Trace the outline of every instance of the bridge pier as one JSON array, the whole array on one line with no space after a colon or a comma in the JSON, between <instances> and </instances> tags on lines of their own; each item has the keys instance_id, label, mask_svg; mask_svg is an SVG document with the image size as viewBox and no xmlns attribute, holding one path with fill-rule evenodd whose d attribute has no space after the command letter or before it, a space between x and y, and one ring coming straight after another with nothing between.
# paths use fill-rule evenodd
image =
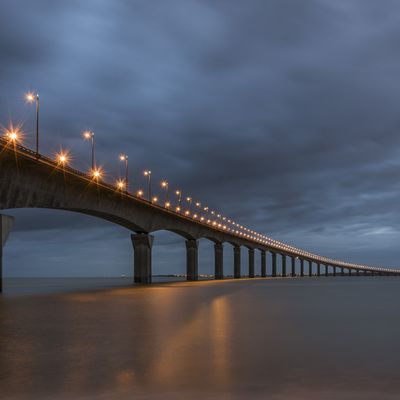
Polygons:
<instances>
[{"instance_id":1,"label":"bridge pier","mask_svg":"<svg viewBox=\"0 0 400 400\"><path fill-rule=\"evenodd\" d=\"M321 272L320 264L318 262L317 264L317 274L318 278L321 274L320 272Z\"/></svg>"},{"instance_id":2,"label":"bridge pier","mask_svg":"<svg viewBox=\"0 0 400 400\"><path fill-rule=\"evenodd\" d=\"M14 218L10 216L0 214L0 268L0 294L3 290L3 271L2 267L3 249L7 240L9 234L11 230L14 220Z\"/></svg>"},{"instance_id":3,"label":"bridge pier","mask_svg":"<svg viewBox=\"0 0 400 400\"><path fill-rule=\"evenodd\" d=\"M273 252L271 253L272 255L272 277L276 277L277 275L277 258L276 260L277 254Z\"/></svg>"},{"instance_id":4,"label":"bridge pier","mask_svg":"<svg viewBox=\"0 0 400 400\"><path fill-rule=\"evenodd\" d=\"M233 246L234 256L234 278L238 279L241 278L241 250L240 246L235 245Z\"/></svg>"},{"instance_id":5,"label":"bridge pier","mask_svg":"<svg viewBox=\"0 0 400 400\"><path fill-rule=\"evenodd\" d=\"M264 277L264 279L267 275L267 271L266 256L266 252L265 250L261 250L261 277Z\"/></svg>"},{"instance_id":6,"label":"bridge pier","mask_svg":"<svg viewBox=\"0 0 400 400\"><path fill-rule=\"evenodd\" d=\"M295 269L296 261L296 257L292 256L291 259L291 276L294 277L295 277L296 274Z\"/></svg>"},{"instance_id":7,"label":"bridge pier","mask_svg":"<svg viewBox=\"0 0 400 400\"><path fill-rule=\"evenodd\" d=\"M186 239L187 269L187 280L190 281L197 281L198 279L198 241L194 239L188 239L187 241Z\"/></svg>"},{"instance_id":8,"label":"bridge pier","mask_svg":"<svg viewBox=\"0 0 400 400\"><path fill-rule=\"evenodd\" d=\"M215 264L215 279L223 279L224 276L223 271L223 244L219 242L214 244Z\"/></svg>"},{"instance_id":9,"label":"bridge pier","mask_svg":"<svg viewBox=\"0 0 400 400\"><path fill-rule=\"evenodd\" d=\"M352 275L352 271L349 267L348 272L348 276L351 276Z\"/></svg>"},{"instance_id":10,"label":"bridge pier","mask_svg":"<svg viewBox=\"0 0 400 400\"><path fill-rule=\"evenodd\" d=\"M252 248L248 248L248 263L249 261L248 270L248 274L249 278L253 278L255 277L255 273L254 256L254 249Z\"/></svg>"},{"instance_id":11,"label":"bridge pier","mask_svg":"<svg viewBox=\"0 0 400 400\"><path fill-rule=\"evenodd\" d=\"M344 269L345 268L341 267L341 276L344 276Z\"/></svg>"},{"instance_id":12,"label":"bridge pier","mask_svg":"<svg viewBox=\"0 0 400 400\"><path fill-rule=\"evenodd\" d=\"M282 254L282 276L285 277L286 277L286 255L284 254Z\"/></svg>"},{"instance_id":13,"label":"bridge pier","mask_svg":"<svg viewBox=\"0 0 400 400\"><path fill-rule=\"evenodd\" d=\"M131 238L134 249L134 283L150 284L152 281L152 247L154 239L154 236L144 233L140 233L136 234L132 234Z\"/></svg>"},{"instance_id":14,"label":"bridge pier","mask_svg":"<svg viewBox=\"0 0 400 400\"><path fill-rule=\"evenodd\" d=\"M360 274L360 272L357 268L356 273L356 275L359 276Z\"/></svg>"},{"instance_id":15,"label":"bridge pier","mask_svg":"<svg viewBox=\"0 0 400 400\"><path fill-rule=\"evenodd\" d=\"M333 266L333 276L336 276L336 266Z\"/></svg>"},{"instance_id":16,"label":"bridge pier","mask_svg":"<svg viewBox=\"0 0 400 400\"><path fill-rule=\"evenodd\" d=\"M328 265L325 265L325 275L327 278L329 274L328 267L329 269Z\"/></svg>"},{"instance_id":17,"label":"bridge pier","mask_svg":"<svg viewBox=\"0 0 400 400\"><path fill-rule=\"evenodd\" d=\"M313 276L312 275L312 261L309 260L308 262L309 264L309 277Z\"/></svg>"},{"instance_id":18,"label":"bridge pier","mask_svg":"<svg viewBox=\"0 0 400 400\"><path fill-rule=\"evenodd\" d=\"M304 277L304 259L301 258L300 261L300 276L303 277Z\"/></svg>"}]
</instances>

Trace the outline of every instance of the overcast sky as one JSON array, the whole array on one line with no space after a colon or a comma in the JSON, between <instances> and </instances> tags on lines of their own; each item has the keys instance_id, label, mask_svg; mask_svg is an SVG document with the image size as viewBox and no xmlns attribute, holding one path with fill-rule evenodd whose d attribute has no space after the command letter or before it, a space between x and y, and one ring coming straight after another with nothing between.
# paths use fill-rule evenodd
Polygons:
<instances>
[{"instance_id":1,"label":"overcast sky","mask_svg":"<svg viewBox=\"0 0 400 400\"><path fill-rule=\"evenodd\" d=\"M92 129L96 135L99 162L112 178L119 173L118 155L122 150L129 155L133 188L144 185L142 170L152 169L155 184L167 177L171 187L180 187L188 194L247 226L274 238L326 256L373 265L399 267L400 217L400 2L393 0L250 0L246 1L176 0L71 0L60 2L49 0L0 0L0 124L4 126L10 121L22 121L27 134L26 145L34 146L34 108L23 101L25 90L38 91L41 97L42 152L51 155L62 146L71 150L76 168L87 170L90 162L90 147L81 138L82 129ZM5 271L8 276L115 275L132 274L132 250L129 231L92 217L47 210L9 210L18 219L5 251ZM156 233L154 273L185 272L184 240L171 233ZM212 244L202 240L200 272L212 272ZM226 245L226 270L232 271L230 246Z\"/></svg>"}]
</instances>

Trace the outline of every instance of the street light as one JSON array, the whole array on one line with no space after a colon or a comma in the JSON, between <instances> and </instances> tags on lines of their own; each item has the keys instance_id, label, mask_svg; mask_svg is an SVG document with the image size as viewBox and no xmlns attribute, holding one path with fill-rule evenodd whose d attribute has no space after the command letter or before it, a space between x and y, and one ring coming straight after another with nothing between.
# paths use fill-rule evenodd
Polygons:
<instances>
[{"instance_id":1,"label":"street light","mask_svg":"<svg viewBox=\"0 0 400 400\"><path fill-rule=\"evenodd\" d=\"M36 156L38 159L39 155L39 108L40 106L39 95L38 93L28 92L25 96L26 101L31 104L35 102L36 108Z\"/></svg>"},{"instance_id":2,"label":"street light","mask_svg":"<svg viewBox=\"0 0 400 400\"><path fill-rule=\"evenodd\" d=\"M182 194L181 190L176 190L175 193L177 195L178 199L178 204L176 208L176 211L180 212L181 208L181 202Z\"/></svg>"},{"instance_id":3,"label":"street light","mask_svg":"<svg viewBox=\"0 0 400 400\"><path fill-rule=\"evenodd\" d=\"M101 179L103 175L103 173L102 169L98 168L94 168L96 169L92 169L91 174L93 179L97 181Z\"/></svg>"},{"instance_id":4,"label":"street light","mask_svg":"<svg viewBox=\"0 0 400 400\"><path fill-rule=\"evenodd\" d=\"M92 150L91 157L91 166L92 170L95 170L95 145L94 132L92 131L84 131L83 134L84 139L90 141L91 141L91 146Z\"/></svg>"},{"instance_id":5,"label":"street light","mask_svg":"<svg viewBox=\"0 0 400 400\"><path fill-rule=\"evenodd\" d=\"M69 162L70 157L68 152L65 152L61 150L60 152L56 154L56 160L58 164L64 166L68 164Z\"/></svg>"},{"instance_id":6,"label":"street light","mask_svg":"<svg viewBox=\"0 0 400 400\"><path fill-rule=\"evenodd\" d=\"M168 181L164 180L161 182L161 186L164 190L165 188L165 202L168 203L169 203L168 192L168 190L169 186Z\"/></svg>"},{"instance_id":7,"label":"street light","mask_svg":"<svg viewBox=\"0 0 400 400\"><path fill-rule=\"evenodd\" d=\"M144 177L145 175L148 179L148 200L151 201L151 171L149 170L145 170L144 173Z\"/></svg>"},{"instance_id":8,"label":"street light","mask_svg":"<svg viewBox=\"0 0 400 400\"><path fill-rule=\"evenodd\" d=\"M119 179L118 181L117 179L116 186L117 188L122 191L125 187L126 189L126 185L124 180Z\"/></svg>"},{"instance_id":9,"label":"street light","mask_svg":"<svg viewBox=\"0 0 400 400\"><path fill-rule=\"evenodd\" d=\"M192 197L186 197L186 200L189 204L189 215L191 211Z\"/></svg>"},{"instance_id":10,"label":"street light","mask_svg":"<svg viewBox=\"0 0 400 400\"><path fill-rule=\"evenodd\" d=\"M124 154L121 154L119 157L119 158L121 162L125 162L125 189L127 193L128 191L128 156Z\"/></svg>"},{"instance_id":11,"label":"street light","mask_svg":"<svg viewBox=\"0 0 400 400\"><path fill-rule=\"evenodd\" d=\"M14 129L12 126L10 129L5 130L5 135L8 140L14 144L18 142L20 138L20 133L18 129Z\"/></svg>"}]
</instances>

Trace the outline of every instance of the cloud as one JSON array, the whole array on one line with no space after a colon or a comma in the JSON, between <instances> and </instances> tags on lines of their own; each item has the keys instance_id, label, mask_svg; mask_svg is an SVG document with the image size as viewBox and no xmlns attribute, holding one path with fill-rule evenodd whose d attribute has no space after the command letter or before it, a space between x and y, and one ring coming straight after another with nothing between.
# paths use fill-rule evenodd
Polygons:
<instances>
[{"instance_id":1,"label":"cloud","mask_svg":"<svg viewBox=\"0 0 400 400\"><path fill-rule=\"evenodd\" d=\"M253 1L247 2L175 1L150 3L143 1L96 1L55 3L50 1L4 0L1 5L0 20L1 83L0 120L3 125L11 118L23 121L29 137L28 144L33 145L33 109L22 102L23 90L33 88L41 93L43 150L50 155L62 145L71 149L76 167L85 170L90 165L89 149L79 136L82 129L90 128L96 132L98 159L112 176L120 172L116 156L122 149L130 155L132 183L135 187L144 185L141 170L152 168L155 183L164 178L202 202L261 232L316 252L354 261L392 265L397 265L396 246L388 248L384 226L393 231L390 236L398 240L399 219L397 213L400 128L397 105L400 83L397 77L400 63L397 43L400 35L399 4L389 0L378 5L372 1ZM78 237L103 226L101 222L57 213L46 219L31 211L19 214L22 220L12 240L17 245L26 231L65 229ZM166 252L165 259L170 261L173 270L174 256ZM172 236L167 241L178 243L179 239ZM39 268L48 268L44 260Z\"/></svg>"}]
</instances>

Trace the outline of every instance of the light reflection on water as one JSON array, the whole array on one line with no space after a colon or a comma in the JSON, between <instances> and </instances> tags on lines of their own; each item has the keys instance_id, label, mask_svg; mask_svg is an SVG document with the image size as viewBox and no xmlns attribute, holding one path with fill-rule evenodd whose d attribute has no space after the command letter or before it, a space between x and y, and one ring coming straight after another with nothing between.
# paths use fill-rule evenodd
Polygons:
<instances>
[{"instance_id":1,"label":"light reflection on water","mask_svg":"<svg viewBox=\"0 0 400 400\"><path fill-rule=\"evenodd\" d=\"M95 398L106 399L189 399L398 399L400 367L399 345L400 323L398 316L400 300L400 279L379 277L371 278L344 278L253 280L223 282L169 283L145 287L115 287L94 291L22 296L4 296L0 301L0 391L2 399L26 398L45 399Z\"/></svg>"}]
</instances>

